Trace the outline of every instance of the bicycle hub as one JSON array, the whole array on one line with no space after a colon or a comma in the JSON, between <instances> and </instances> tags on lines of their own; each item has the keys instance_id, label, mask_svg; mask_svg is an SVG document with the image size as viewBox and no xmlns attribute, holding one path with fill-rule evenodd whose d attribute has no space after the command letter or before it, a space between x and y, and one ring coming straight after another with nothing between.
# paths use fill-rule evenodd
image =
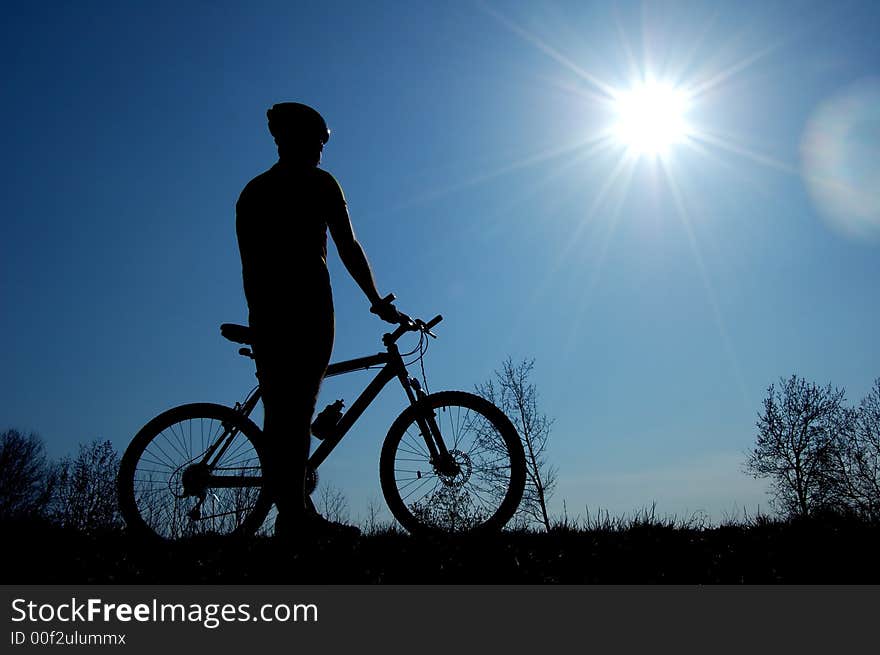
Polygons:
<instances>
[{"instance_id":1,"label":"bicycle hub","mask_svg":"<svg viewBox=\"0 0 880 655\"><path fill-rule=\"evenodd\" d=\"M203 497L209 485L210 477L210 468L205 464L195 464L188 467L183 471L181 479L183 487L184 496L192 496Z\"/></svg>"}]
</instances>

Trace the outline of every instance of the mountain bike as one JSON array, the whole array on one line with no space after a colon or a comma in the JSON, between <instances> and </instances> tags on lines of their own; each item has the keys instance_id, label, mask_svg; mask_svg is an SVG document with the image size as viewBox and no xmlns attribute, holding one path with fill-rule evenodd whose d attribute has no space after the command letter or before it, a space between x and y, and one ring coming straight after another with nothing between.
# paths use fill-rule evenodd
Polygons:
<instances>
[{"instance_id":1,"label":"mountain bike","mask_svg":"<svg viewBox=\"0 0 880 655\"><path fill-rule=\"evenodd\" d=\"M390 426L380 451L379 474L383 496L394 518L410 533L466 533L499 531L513 516L522 498L526 475L524 450L515 426L497 406L475 394L459 391L428 393L423 360L433 329L442 319L441 315L427 322L402 315L397 329L382 336L385 352L329 364L325 378L367 369L378 369L378 373L344 413L341 399L327 406L314 420L311 433L321 442L308 458L306 485L308 495L317 487L317 470L381 391L394 378L400 382L409 404ZM171 541L203 534L249 536L263 529L274 503L263 476L263 468L272 451L268 438L249 417L261 398L259 383L233 407L210 403L185 404L168 410L153 418L136 434L121 459L118 486L121 514L131 532ZM250 327L223 323L220 334L231 341L249 346L238 350L241 355L254 359ZM402 355L396 343L407 332L419 332L418 346ZM406 369L417 362L421 365L423 384Z\"/></svg>"}]
</instances>

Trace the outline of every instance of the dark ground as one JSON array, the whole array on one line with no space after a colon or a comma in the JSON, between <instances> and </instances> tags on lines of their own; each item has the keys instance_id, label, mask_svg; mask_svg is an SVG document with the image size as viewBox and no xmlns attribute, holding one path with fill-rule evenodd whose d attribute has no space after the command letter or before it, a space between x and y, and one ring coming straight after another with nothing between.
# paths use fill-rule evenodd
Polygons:
<instances>
[{"instance_id":1,"label":"dark ground","mask_svg":"<svg viewBox=\"0 0 880 655\"><path fill-rule=\"evenodd\" d=\"M509 533L477 539L419 538L387 530L346 542L322 541L299 547L284 546L270 538L256 537L233 544L208 538L172 545L145 544L119 532L89 535L68 531L45 523L3 524L4 556L0 565L4 584L423 584L880 584L880 525L832 518L791 522L757 522L751 525L696 529L658 524L616 529L560 529L553 533Z\"/></svg>"}]
</instances>

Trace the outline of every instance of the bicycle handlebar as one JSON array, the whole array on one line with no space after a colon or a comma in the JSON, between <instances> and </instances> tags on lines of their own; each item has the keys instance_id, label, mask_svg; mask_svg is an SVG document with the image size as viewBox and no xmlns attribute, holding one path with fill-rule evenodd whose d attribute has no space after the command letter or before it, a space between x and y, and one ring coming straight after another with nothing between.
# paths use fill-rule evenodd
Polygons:
<instances>
[{"instance_id":1,"label":"bicycle handlebar","mask_svg":"<svg viewBox=\"0 0 880 655\"><path fill-rule=\"evenodd\" d=\"M434 338L438 338L430 331L433 327L443 320L442 315L438 315L426 323L420 319L413 319L402 312L398 311L399 319L399 325L393 333L383 335L383 342L387 345L394 343L405 333L411 331L420 331ZM389 293L382 301L388 303L393 302L396 298L393 293Z\"/></svg>"},{"instance_id":2,"label":"bicycle handlebar","mask_svg":"<svg viewBox=\"0 0 880 655\"><path fill-rule=\"evenodd\" d=\"M401 312L398 312L400 316L399 325L393 333L383 335L383 342L388 345L397 341L404 334L411 331L420 331L434 338L437 336L431 332L431 328L443 320L442 315L438 315L426 323L420 319L413 319Z\"/></svg>"},{"instance_id":3,"label":"bicycle handlebar","mask_svg":"<svg viewBox=\"0 0 880 655\"><path fill-rule=\"evenodd\" d=\"M426 331L428 331L437 324L443 320L443 319L442 315L437 315L435 318L428 322L425 326Z\"/></svg>"}]
</instances>

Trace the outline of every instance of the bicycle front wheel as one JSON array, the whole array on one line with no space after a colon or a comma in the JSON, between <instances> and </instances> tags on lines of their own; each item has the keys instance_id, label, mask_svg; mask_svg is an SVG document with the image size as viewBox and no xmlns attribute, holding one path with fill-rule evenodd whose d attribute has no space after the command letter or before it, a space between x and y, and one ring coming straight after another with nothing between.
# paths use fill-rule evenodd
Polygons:
<instances>
[{"instance_id":1,"label":"bicycle front wheel","mask_svg":"<svg viewBox=\"0 0 880 655\"><path fill-rule=\"evenodd\" d=\"M135 533L171 541L201 535L252 535L261 527L272 505L271 497L264 483L263 468L266 459L262 444L262 432L254 423L231 408L216 404L196 403L173 408L159 415L144 426L132 440L121 461L118 482L120 509L128 528Z\"/></svg>"},{"instance_id":2,"label":"bicycle front wheel","mask_svg":"<svg viewBox=\"0 0 880 655\"><path fill-rule=\"evenodd\" d=\"M514 514L522 498L526 475L524 451L517 430L502 411L484 398L465 392L447 391L429 395L417 404L406 409L392 425L383 445L380 461L380 479L384 496L393 515L410 532L474 533L500 530ZM443 466L432 457L418 422L431 424L430 416L452 460L452 465Z\"/></svg>"}]
</instances>

